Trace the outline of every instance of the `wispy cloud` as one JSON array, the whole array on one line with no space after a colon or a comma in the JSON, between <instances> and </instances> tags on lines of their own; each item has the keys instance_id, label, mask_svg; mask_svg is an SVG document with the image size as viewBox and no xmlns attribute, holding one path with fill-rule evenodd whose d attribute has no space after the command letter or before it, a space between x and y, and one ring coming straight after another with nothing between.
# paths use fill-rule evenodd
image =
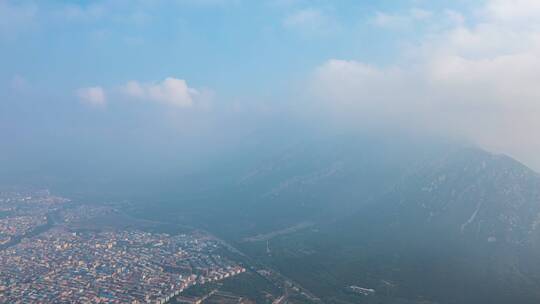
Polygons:
<instances>
[{"instance_id":1,"label":"wispy cloud","mask_svg":"<svg viewBox=\"0 0 540 304\"><path fill-rule=\"evenodd\" d=\"M405 29L409 28L414 25L418 22L426 21L433 17L433 12L426 10L418 8L413 8L405 12L396 13L378 12L374 16L371 21L371 24L378 27L390 29Z\"/></svg>"},{"instance_id":2,"label":"wispy cloud","mask_svg":"<svg viewBox=\"0 0 540 304\"><path fill-rule=\"evenodd\" d=\"M155 83L141 83L137 81L130 81L124 85L122 91L127 97L136 99L156 102L178 107L190 107L194 105L197 100L201 95L199 91L193 88L189 87L185 80L172 77L169 77L161 82Z\"/></svg>"},{"instance_id":3,"label":"wispy cloud","mask_svg":"<svg viewBox=\"0 0 540 304\"><path fill-rule=\"evenodd\" d=\"M89 106L102 108L106 106L107 102L107 99L105 91L102 87L98 86L88 87L78 89L76 93L81 103Z\"/></svg>"},{"instance_id":4,"label":"wispy cloud","mask_svg":"<svg viewBox=\"0 0 540 304\"><path fill-rule=\"evenodd\" d=\"M323 10L314 8L306 8L289 15L283 20L283 26L286 28L297 31L301 34L309 36L324 35L334 32L337 28L337 24L331 16Z\"/></svg>"}]
</instances>

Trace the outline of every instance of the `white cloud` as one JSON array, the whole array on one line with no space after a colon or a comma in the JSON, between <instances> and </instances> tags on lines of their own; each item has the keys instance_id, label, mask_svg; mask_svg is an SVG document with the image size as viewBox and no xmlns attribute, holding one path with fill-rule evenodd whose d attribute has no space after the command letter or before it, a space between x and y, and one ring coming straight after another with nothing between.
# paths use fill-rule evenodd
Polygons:
<instances>
[{"instance_id":1,"label":"white cloud","mask_svg":"<svg viewBox=\"0 0 540 304\"><path fill-rule=\"evenodd\" d=\"M394 15L386 13L381 12L377 12L375 16L372 20L371 23L376 26L386 28L399 28L404 26L405 25L409 26L408 25L409 20L405 17L400 15Z\"/></svg>"},{"instance_id":2,"label":"white cloud","mask_svg":"<svg viewBox=\"0 0 540 304\"><path fill-rule=\"evenodd\" d=\"M123 86L123 91L127 97L157 102L179 107L189 107L193 106L195 102L201 95L199 91L188 86L185 80L170 77L159 83L142 83L135 81L131 81Z\"/></svg>"},{"instance_id":3,"label":"white cloud","mask_svg":"<svg viewBox=\"0 0 540 304\"><path fill-rule=\"evenodd\" d=\"M404 13L393 13L377 12L371 21L371 24L378 27L390 29L405 29L410 27L419 22L426 21L432 17L433 17L433 12L426 10L418 8L413 8L408 11Z\"/></svg>"},{"instance_id":4,"label":"white cloud","mask_svg":"<svg viewBox=\"0 0 540 304\"><path fill-rule=\"evenodd\" d=\"M283 21L283 26L289 29L294 30L302 34L310 36L317 35L323 35L331 33L336 30L337 25L331 17L326 13L319 9L311 8L307 8L298 11L286 17Z\"/></svg>"},{"instance_id":5,"label":"white cloud","mask_svg":"<svg viewBox=\"0 0 540 304\"><path fill-rule=\"evenodd\" d=\"M76 94L81 102L87 105L95 107L103 107L106 105L107 101L105 90L102 87L96 86L94 87L90 87L82 88L78 89Z\"/></svg>"},{"instance_id":6,"label":"white cloud","mask_svg":"<svg viewBox=\"0 0 540 304\"><path fill-rule=\"evenodd\" d=\"M318 68L314 76L311 91L316 98L323 101L338 113L378 123L395 123L401 127L408 126L466 137L487 148L511 154L540 169L540 137L536 135L540 130L540 51L540 1L489 0L478 12L476 20L467 20L469 25L461 21L463 14L455 12L445 14L449 20L439 20L439 22L452 25L435 33L430 32L416 47L412 56L408 52L405 60L389 67L378 67L355 61L330 60Z\"/></svg>"},{"instance_id":7,"label":"white cloud","mask_svg":"<svg viewBox=\"0 0 540 304\"><path fill-rule=\"evenodd\" d=\"M431 18L433 15L434 14L430 11L424 9L416 8L412 8L409 13L412 18L416 20L425 20Z\"/></svg>"},{"instance_id":8,"label":"white cloud","mask_svg":"<svg viewBox=\"0 0 540 304\"><path fill-rule=\"evenodd\" d=\"M523 22L533 21L537 23L537 19L540 15L540 2L536 0L490 0L486 5L485 14L492 18L502 20L500 21Z\"/></svg>"}]
</instances>

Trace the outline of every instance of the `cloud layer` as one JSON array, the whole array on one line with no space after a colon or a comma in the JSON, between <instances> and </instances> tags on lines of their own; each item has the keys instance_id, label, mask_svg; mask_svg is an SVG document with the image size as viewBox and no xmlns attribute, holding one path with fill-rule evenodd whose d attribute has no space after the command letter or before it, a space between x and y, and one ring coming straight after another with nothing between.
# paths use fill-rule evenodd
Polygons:
<instances>
[{"instance_id":1,"label":"cloud layer","mask_svg":"<svg viewBox=\"0 0 540 304\"><path fill-rule=\"evenodd\" d=\"M474 22L455 12L442 12L437 16L440 23L436 32L431 32L412 48L401 54L403 59L391 66L381 67L358 61L331 59L316 69L311 85L311 92L316 99L324 101L335 111L369 121L438 131L466 137L487 148L507 153L540 167L536 151L540 151L540 138L536 135L540 130L540 50L540 5L538 1L524 0L513 1L501 0L489 0L476 14ZM411 18L411 12L405 12L403 17L393 15L392 20L406 20Z\"/></svg>"}]
</instances>

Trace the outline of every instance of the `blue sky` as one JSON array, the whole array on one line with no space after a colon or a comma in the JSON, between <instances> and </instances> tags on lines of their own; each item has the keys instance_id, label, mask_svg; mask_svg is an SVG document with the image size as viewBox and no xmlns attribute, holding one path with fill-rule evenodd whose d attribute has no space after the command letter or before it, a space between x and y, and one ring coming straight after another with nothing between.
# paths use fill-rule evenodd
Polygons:
<instances>
[{"instance_id":1,"label":"blue sky","mask_svg":"<svg viewBox=\"0 0 540 304\"><path fill-rule=\"evenodd\" d=\"M416 27L398 33L378 28L371 23L378 12L400 14L412 8L428 10L452 7L441 4L434 5L428 1L230 1L223 0L151 1L41 1L31 2L2 0L3 7L15 22L3 26L2 39L1 76L5 83L17 74L37 86L66 91L85 84L116 85L132 79L154 81L173 76L184 79L195 86L208 86L224 95L255 94L262 91L271 91L310 72L314 67L331 58L343 58L385 64L393 61L399 54L396 50L407 36L420 35L421 27Z\"/></svg>"},{"instance_id":2,"label":"blue sky","mask_svg":"<svg viewBox=\"0 0 540 304\"><path fill-rule=\"evenodd\" d=\"M333 125L345 122L355 128L366 128L359 121L386 128L408 128L461 138L496 152L508 153L540 169L540 141L529 135L540 129L537 78L540 65L540 49L537 38L540 33L540 6L536 0L431 1L423 0L308 1L298 0L182 0L22 1L0 0L0 136L11 155L27 154L35 158L31 151L40 151L47 155L58 146L79 146L90 155L104 147L112 153L100 152L111 159L130 149L149 149L157 153L187 151L200 141L215 142L217 138L230 138L264 123L278 125L283 117L306 120L317 125Z\"/></svg>"}]
</instances>

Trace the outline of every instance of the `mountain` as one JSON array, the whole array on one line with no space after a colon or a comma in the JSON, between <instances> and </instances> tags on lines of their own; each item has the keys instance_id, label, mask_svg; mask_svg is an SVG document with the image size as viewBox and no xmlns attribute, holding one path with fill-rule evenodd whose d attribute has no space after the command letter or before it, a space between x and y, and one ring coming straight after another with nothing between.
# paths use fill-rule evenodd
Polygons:
<instances>
[{"instance_id":1,"label":"mountain","mask_svg":"<svg viewBox=\"0 0 540 304\"><path fill-rule=\"evenodd\" d=\"M237 240L263 233L268 233L305 223L329 222L355 212L381 195L398 182L403 174L410 171L447 150L448 144L403 136L373 136L344 134L328 136L310 136L302 133L291 137L285 142L278 141L245 143L229 155L224 155L214 164L199 172L178 178L171 178L174 182L159 188L159 193L166 193L169 197L166 202L161 202L145 211L146 216L153 214L160 218L168 217L172 220L193 221L195 225L201 225L227 238Z\"/></svg>"},{"instance_id":2,"label":"mountain","mask_svg":"<svg viewBox=\"0 0 540 304\"><path fill-rule=\"evenodd\" d=\"M314 229L272 240L272 257L263 258L320 293L327 302L343 303L349 295L343 292L344 287L352 285L378 289L377 296L356 298L352 303L396 303L403 300L418 303L540 303L539 235L540 193L540 175L507 156L494 155L479 149L463 148L451 151L425 162L412 171L400 177L393 187L353 214L319 226Z\"/></svg>"},{"instance_id":3,"label":"mountain","mask_svg":"<svg viewBox=\"0 0 540 304\"><path fill-rule=\"evenodd\" d=\"M159 204L147 204L139 210L139 215L186 223L206 229L234 243L251 256L278 269L330 303L540 303L540 175L508 156L494 154L466 145L393 134L381 136L350 135L308 136L300 134L288 137L286 142L279 139L247 141L200 170L162 184ZM373 296L351 294L350 285L377 290ZM266 251L267 240L272 254Z\"/></svg>"},{"instance_id":4,"label":"mountain","mask_svg":"<svg viewBox=\"0 0 540 304\"><path fill-rule=\"evenodd\" d=\"M404 177L391 192L380 199L379 204L383 210L387 204L389 209L384 210L384 222L399 227L411 227L436 229L442 234L458 239L465 239L472 242L487 243L505 243L518 246L530 246L536 243L540 221L540 175L507 156L495 155L476 149L465 149L442 158L438 161L427 165L414 174Z\"/></svg>"}]
</instances>

